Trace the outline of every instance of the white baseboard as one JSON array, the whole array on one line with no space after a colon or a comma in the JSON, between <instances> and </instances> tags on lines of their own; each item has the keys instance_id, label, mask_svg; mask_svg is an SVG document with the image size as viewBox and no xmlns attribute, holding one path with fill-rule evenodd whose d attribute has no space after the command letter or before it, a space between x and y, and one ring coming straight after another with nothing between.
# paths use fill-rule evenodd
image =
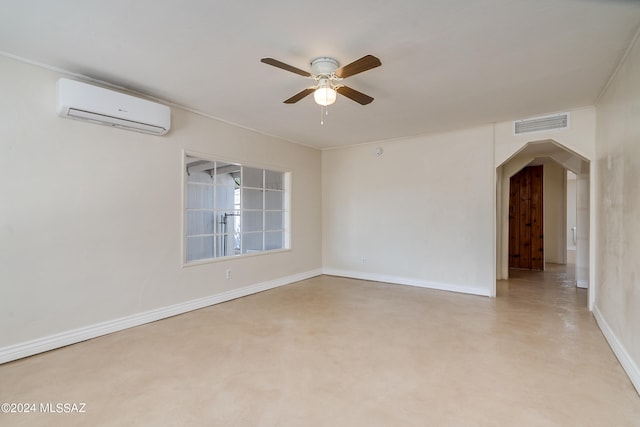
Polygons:
<instances>
[{"instance_id":1,"label":"white baseboard","mask_svg":"<svg viewBox=\"0 0 640 427\"><path fill-rule=\"evenodd\" d=\"M588 280L584 280L584 279L582 280L577 280L576 282L576 286L580 288L587 289L588 287Z\"/></svg>"},{"instance_id":2,"label":"white baseboard","mask_svg":"<svg viewBox=\"0 0 640 427\"><path fill-rule=\"evenodd\" d=\"M596 321L604 336L638 393L640 394L640 369L636 363L631 357L616 336L604 318L597 306L594 306L593 311L592 311Z\"/></svg>"},{"instance_id":3,"label":"white baseboard","mask_svg":"<svg viewBox=\"0 0 640 427\"><path fill-rule=\"evenodd\" d=\"M278 287L321 275L322 271L318 269L248 286L241 288L181 303L83 327L0 348L0 364L8 362L104 335L188 312L202 308Z\"/></svg>"},{"instance_id":4,"label":"white baseboard","mask_svg":"<svg viewBox=\"0 0 640 427\"><path fill-rule=\"evenodd\" d=\"M491 297L490 289L486 289L459 285L430 282L414 279L395 276L383 275L372 273L325 268L321 271L327 275L338 276L357 279L384 282L394 284L413 286L431 289L448 291L460 293Z\"/></svg>"}]
</instances>

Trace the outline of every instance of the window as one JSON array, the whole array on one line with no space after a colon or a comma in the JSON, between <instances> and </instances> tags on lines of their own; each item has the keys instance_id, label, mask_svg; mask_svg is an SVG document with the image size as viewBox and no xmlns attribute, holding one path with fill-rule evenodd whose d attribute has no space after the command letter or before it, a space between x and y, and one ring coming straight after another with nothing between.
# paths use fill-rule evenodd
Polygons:
<instances>
[{"instance_id":1,"label":"window","mask_svg":"<svg viewBox=\"0 0 640 427\"><path fill-rule=\"evenodd\" d=\"M288 173L252 167L221 161L204 159L186 154L185 159L186 186L184 202L185 262L235 256L289 248Z\"/></svg>"}]
</instances>

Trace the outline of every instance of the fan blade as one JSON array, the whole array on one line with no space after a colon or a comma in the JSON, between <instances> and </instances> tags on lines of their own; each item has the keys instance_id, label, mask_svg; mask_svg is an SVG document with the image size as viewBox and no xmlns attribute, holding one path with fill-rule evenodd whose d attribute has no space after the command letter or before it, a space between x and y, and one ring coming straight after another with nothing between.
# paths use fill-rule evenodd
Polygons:
<instances>
[{"instance_id":1,"label":"fan blade","mask_svg":"<svg viewBox=\"0 0 640 427\"><path fill-rule=\"evenodd\" d=\"M315 88L311 87L303 90L290 98L284 101L284 103L289 104L291 104L295 103L299 101L310 94L314 92Z\"/></svg>"},{"instance_id":2,"label":"fan blade","mask_svg":"<svg viewBox=\"0 0 640 427\"><path fill-rule=\"evenodd\" d=\"M300 69L284 63L275 59L271 58L262 58L261 61L263 63L295 73L305 77L309 77L312 75L308 72Z\"/></svg>"},{"instance_id":3,"label":"fan blade","mask_svg":"<svg viewBox=\"0 0 640 427\"><path fill-rule=\"evenodd\" d=\"M339 93L362 105L366 105L372 102L375 99L365 94L346 86L340 86L335 90Z\"/></svg>"},{"instance_id":4,"label":"fan blade","mask_svg":"<svg viewBox=\"0 0 640 427\"><path fill-rule=\"evenodd\" d=\"M381 61L377 57L370 55L365 55L365 56L355 61L340 68L335 71L336 76L340 78L346 78L354 75L371 69L377 67L381 65Z\"/></svg>"}]
</instances>

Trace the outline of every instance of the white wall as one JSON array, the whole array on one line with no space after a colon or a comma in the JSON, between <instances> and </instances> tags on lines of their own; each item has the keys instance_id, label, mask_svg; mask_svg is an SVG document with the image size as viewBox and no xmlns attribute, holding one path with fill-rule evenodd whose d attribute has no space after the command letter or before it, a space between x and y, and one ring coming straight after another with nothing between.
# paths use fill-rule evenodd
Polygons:
<instances>
[{"instance_id":1,"label":"white wall","mask_svg":"<svg viewBox=\"0 0 640 427\"><path fill-rule=\"evenodd\" d=\"M573 229L577 225L576 217L577 207L576 209L577 195L577 183L576 185L577 177L573 172L567 171L567 223L566 227L567 231L567 249L575 252L577 240L574 235L575 231ZM575 263L575 258L572 258L572 263ZM575 257L575 254L572 255Z\"/></svg>"},{"instance_id":2,"label":"white wall","mask_svg":"<svg viewBox=\"0 0 640 427\"><path fill-rule=\"evenodd\" d=\"M319 151L238 128L176 108L172 109L173 130L164 137L151 136L57 117L55 111L57 73L10 59L0 56L0 187L0 349L31 340L266 282L321 271L321 157ZM292 250L183 268L181 262L182 149L199 152L246 164L292 171ZM232 269L232 279L225 279L225 269Z\"/></svg>"},{"instance_id":3,"label":"white wall","mask_svg":"<svg viewBox=\"0 0 640 427\"><path fill-rule=\"evenodd\" d=\"M586 159L593 159L595 154L595 127L596 111L593 106L570 110L570 125L569 129L556 130L517 135L513 135L512 121L500 122L495 124L495 167L498 167L520 150L528 143L534 141L553 140L560 143Z\"/></svg>"},{"instance_id":4,"label":"white wall","mask_svg":"<svg viewBox=\"0 0 640 427\"><path fill-rule=\"evenodd\" d=\"M595 313L605 333L636 387L640 391L640 181L640 41L635 44L605 93L597 105L597 162L594 168L598 178L596 204L599 221L597 231L598 248L597 253L598 264L597 275L598 284Z\"/></svg>"},{"instance_id":5,"label":"white wall","mask_svg":"<svg viewBox=\"0 0 640 427\"><path fill-rule=\"evenodd\" d=\"M566 173L564 167L553 161L547 161L543 166L543 205L544 217L543 221L544 231L544 252L545 262L551 263L562 264L566 263L566 246L565 237L566 215Z\"/></svg>"},{"instance_id":6,"label":"white wall","mask_svg":"<svg viewBox=\"0 0 640 427\"><path fill-rule=\"evenodd\" d=\"M375 144L322 151L323 200L323 267L328 273L489 295L494 286L494 204L493 125ZM384 153L378 158L375 154L375 147L383 147Z\"/></svg>"},{"instance_id":7,"label":"white wall","mask_svg":"<svg viewBox=\"0 0 640 427\"><path fill-rule=\"evenodd\" d=\"M594 286L589 285L594 284L596 259L594 259L596 240L590 236L595 236L595 230L593 218L595 209L592 203L593 199L591 195L595 190L595 186L591 184L592 178L590 168L585 168L585 172L578 174L576 178L576 227L577 231L576 236L576 282L578 287L585 288L589 288L589 307L592 311L595 298Z\"/></svg>"}]
</instances>

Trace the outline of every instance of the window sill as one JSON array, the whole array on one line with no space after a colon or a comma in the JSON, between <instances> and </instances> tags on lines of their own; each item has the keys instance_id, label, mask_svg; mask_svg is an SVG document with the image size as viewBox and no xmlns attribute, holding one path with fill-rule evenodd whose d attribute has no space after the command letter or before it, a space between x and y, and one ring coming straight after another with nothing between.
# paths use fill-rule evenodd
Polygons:
<instances>
[{"instance_id":1,"label":"window sill","mask_svg":"<svg viewBox=\"0 0 640 427\"><path fill-rule=\"evenodd\" d=\"M189 262L182 262L182 268L186 268L209 264L233 260L243 259L267 255L278 254L292 251L289 247L285 249L283 249L264 251L251 253L247 253L239 255L230 256L197 260Z\"/></svg>"}]
</instances>

